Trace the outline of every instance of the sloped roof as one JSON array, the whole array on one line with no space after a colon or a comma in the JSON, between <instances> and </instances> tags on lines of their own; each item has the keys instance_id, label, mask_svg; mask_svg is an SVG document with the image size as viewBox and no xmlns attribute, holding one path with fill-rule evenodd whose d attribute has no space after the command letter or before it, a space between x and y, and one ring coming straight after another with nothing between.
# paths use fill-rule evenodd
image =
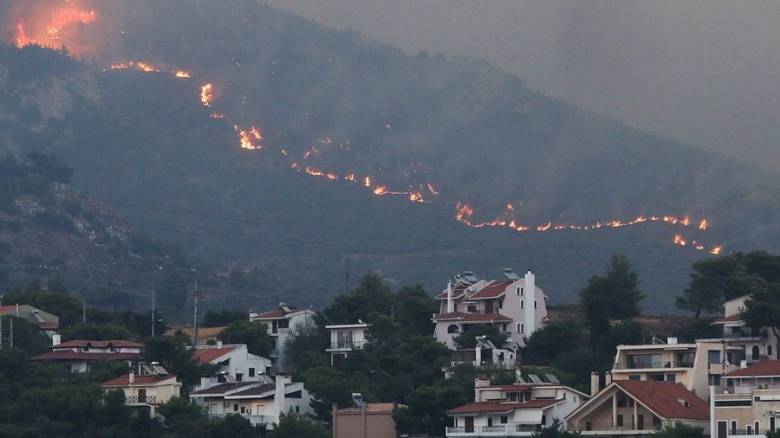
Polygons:
<instances>
[{"instance_id":1,"label":"sloped roof","mask_svg":"<svg viewBox=\"0 0 780 438\"><path fill-rule=\"evenodd\" d=\"M471 313L453 312L451 313L446 313L436 314L434 317L436 321L451 321L474 322L508 322L513 320L501 314L493 313Z\"/></svg>"},{"instance_id":2,"label":"sloped roof","mask_svg":"<svg viewBox=\"0 0 780 438\"><path fill-rule=\"evenodd\" d=\"M30 360L49 361L91 361L114 360L134 360L139 359L143 356L139 353L99 352L100 353L77 352L71 351L51 351L34 357Z\"/></svg>"},{"instance_id":3,"label":"sloped roof","mask_svg":"<svg viewBox=\"0 0 780 438\"><path fill-rule=\"evenodd\" d=\"M448 411L448 414L492 413L501 413L521 409L542 409L559 403L563 400L547 399L537 399L524 402L511 403L491 402L480 402L472 403L458 407Z\"/></svg>"},{"instance_id":4,"label":"sloped roof","mask_svg":"<svg viewBox=\"0 0 780 438\"><path fill-rule=\"evenodd\" d=\"M176 379L176 375L135 375L133 385L153 385L160 382L171 379ZM128 374L101 383L101 386L106 387L124 387L130 385L129 378Z\"/></svg>"},{"instance_id":5,"label":"sloped roof","mask_svg":"<svg viewBox=\"0 0 780 438\"><path fill-rule=\"evenodd\" d=\"M510 280L506 280L504 281L496 282L492 282L471 296L470 299L489 299L498 298L506 292L506 288L514 282Z\"/></svg>"},{"instance_id":6,"label":"sloped roof","mask_svg":"<svg viewBox=\"0 0 780 438\"><path fill-rule=\"evenodd\" d=\"M292 306L288 306L284 307L280 307L273 310L257 314L252 317L255 319L280 319L292 315L306 311L306 309L302 309Z\"/></svg>"},{"instance_id":7,"label":"sloped roof","mask_svg":"<svg viewBox=\"0 0 780 438\"><path fill-rule=\"evenodd\" d=\"M89 346L92 348L107 348L111 346L115 348L143 348L145 344L124 340L74 340L70 341L67 341L52 347L56 349L63 348L81 348Z\"/></svg>"},{"instance_id":8,"label":"sloped roof","mask_svg":"<svg viewBox=\"0 0 780 438\"><path fill-rule=\"evenodd\" d=\"M742 321L742 315L743 314L740 313L732 315L726 317L718 318L715 322L715 324L720 324L732 322L737 322Z\"/></svg>"},{"instance_id":9,"label":"sloped roof","mask_svg":"<svg viewBox=\"0 0 780 438\"><path fill-rule=\"evenodd\" d=\"M466 289L466 287L453 287L452 293L453 297L453 299L458 299L462 297L465 293ZM447 298L447 294L446 290L436 296L436 299L441 300L446 300Z\"/></svg>"},{"instance_id":10,"label":"sloped roof","mask_svg":"<svg viewBox=\"0 0 780 438\"><path fill-rule=\"evenodd\" d=\"M728 378L751 377L761 377L780 376L780 360L767 360L752 364L746 368L739 369L729 373L724 377Z\"/></svg>"},{"instance_id":11,"label":"sloped roof","mask_svg":"<svg viewBox=\"0 0 780 438\"><path fill-rule=\"evenodd\" d=\"M258 385L258 382L237 382L235 383L226 383L217 385L201 390L191 393L191 395L213 395L218 396L226 393L227 392L254 385Z\"/></svg>"},{"instance_id":12,"label":"sloped roof","mask_svg":"<svg viewBox=\"0 0 780 438\"><path fill-rule=\"evenodd\" d=\"M201 364L208 364L224 355L229 353L233 351L238 347L234 346L227 346L220 348L207 348L197 349L193 351L193 355L196 360Z\"/></svg>"},{"instance_id":13,"label":"sloped roof","mask_svg":"<svg viewBox=\"0 0 780 438\"><path fill-rule=\"evenodd\" d=\"M612 382L617 386L660 416L669 419L709 420L709 407L707 403L689 391L682 384L653 381L642 381L621 380ZM687 406L682 403L686 402Z\"/></svg>"}]
</instances>

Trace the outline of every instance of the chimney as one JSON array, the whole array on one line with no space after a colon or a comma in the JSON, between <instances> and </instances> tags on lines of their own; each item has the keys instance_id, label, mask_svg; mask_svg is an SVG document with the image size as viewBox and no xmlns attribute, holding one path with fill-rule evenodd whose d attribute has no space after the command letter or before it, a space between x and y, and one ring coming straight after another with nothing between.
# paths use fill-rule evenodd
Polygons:
<instances>
[{"instance_id":1,"label":"chimney","mask_svg":"<svg viewBox=\"0 0 780 438\"><path fill-rule=\"evenodd\" d=\"M740 364L740 368L743 369L747 368L747 361L745 360L741 360Z\"/></svg>"},{"instance_id":2,"label":"chimney","mask_svg":"<svg viewBox=\"0 0 780 438\"><path fill-rule=\"evenodd\" d=\"M223 349L223 344L222 340L217 340L217 348L221 349L222 347Z\"/></svg>"},{"instance_id":3,"label":"chimney","mask_svg":"<svg viewBox=\"0 0 780 438\"><path fill-rule=\"evenodd\" d=\"M476 364L474 364L478 367L482 366L482 347L478 342L475 348L475 360Z\"/></svg>"},{"instance_id":4,"label":"chimney","mask_svg":"<svg viewBox=\"0 0 780 438\"><path fill-rule=\"evenodd\" d=\"M599 373L595 371L591 373L591 396L595 396L599 391L600 390L599 385L600 376Z\"/></svg>"},{"instance_id":5,"label":"chimney","mask_svg":"<svg viewBox=\"0 0 780 438\"><path fill-rule=\"evenodd\" d=\"M20 313L20 308L19 303L16 303L16 305L15 312L16 312L15 316L18 317L19 317Z\"/></svg>"},{"instance_id":6,"label":"chimney","mask_svg":"<svg viewBox=\"0 0 780 438\"><path fill-rule=\"evenodd\" d=\"M135 374L134 372L130 372L128 376L128 381L130 385L134 384L135 378Z\"/></svg>"},{"instance_id":7,"label":"chimney","mask_svg":"<svg viewBox=\"0 0 780 438\"><path fill-rule=\"evenodd\" d=\"M452 282L449 278L448 280L447 291L447 313L453 313L454 311L454 304L452 286Z\"/></svg>"},{"instance_id":8,"label":"chimney","mask_svg":"<svg viewBox=\"0 0 780 438\"><path fill-rule=\"evenodd\" d=\"M274 403L278 418L285 412L285 390L286 376L279 374L275 375L275 384Z\"/></svg>"},{"instance_id":9,"label":"chimney","mask_svg":"<svg viewBox=\"0 0 780 438\"><path fill-rule=\"evenodd\" d=\"M56 334L52 335L52 346L56 346L60 345L61 341L61 335L59 334Z\"/></svg>"},{"instance_id":10,"label":"chimney","mask_svg":"<svg viewBox=\"0 0 780 438\"><path fill-rule=\"evenodd\" d=\"M605 387L609 386L612 382L612 375L611 371L606 371L605 374Z\"/></svg>"},{"instance_id":11,"label":"chimney","mask_svg":"<svg viewBox=\"0 0 780 438\"><path fill-rule=\"evenodd\" d=\"M524 331L526 338L530 338L535 331L536 315L536 310L534 304L536 298L535 277L532 271L528 270L524 277L524 284L523 286L525 291L523 299L525 300L524 309Z\"/></svg>"}]
</instances>

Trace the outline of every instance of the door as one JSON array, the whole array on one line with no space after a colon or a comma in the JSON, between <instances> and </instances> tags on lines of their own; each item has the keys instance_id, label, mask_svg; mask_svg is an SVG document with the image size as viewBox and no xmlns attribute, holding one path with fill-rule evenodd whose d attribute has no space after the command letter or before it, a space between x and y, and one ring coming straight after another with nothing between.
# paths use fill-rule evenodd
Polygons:
<instances>
[{"instance_id":1,"label":"door","mask_svg":"<svg viewBox=\"0 0 780 438\"><path fill-rule=\"evenodd\" d=\"M474 417L465 417L465 432L468 433L473 433L474 431Z\"/></svg>"},{"instance_id":2,"label":"door","mask_svg":"<svg viewBox=\"0 0 780 438\"><path fill-rule=\"evenodd\" d=\"M723 421L719 421L717 425L717 437L715 438L727 438L727 422Z\"/></svg>"},{"instance_id":3,"label":"door","mask_svg":"<svg viewBox=\"0 0 780 438\"><path fill-rule=\"evenodd\" d=\"M637 416L637 429L640 430L644 430L644 416L641 414Z\"/></svg>"},{"instance_id":4,"label":"door","mask_svg":"<svg viewBox=\"0 0 780 438\"><path fill-rule=\"evenodd\" d=\"M146 390L144 389L138 389L138 401L141 403L145 403L146 401Z\"/></svg>"}]
</instances>

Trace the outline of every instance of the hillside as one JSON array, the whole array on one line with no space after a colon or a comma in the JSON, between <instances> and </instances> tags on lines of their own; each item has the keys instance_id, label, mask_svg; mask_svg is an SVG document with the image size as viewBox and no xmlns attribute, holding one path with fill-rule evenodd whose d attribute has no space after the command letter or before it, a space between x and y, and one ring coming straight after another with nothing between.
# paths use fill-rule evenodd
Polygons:
<instances>
[{"instance_id":1,"label":"hillside","mask_svg":"<svg viewBox=\"0 0 780 438\"><path fill-rule=\"evenodd\" d=\"M637 261L651 309L669 311L671 300L685 285L689 263L707 252L673 246L672 237L678 231L711 247L723 242L728 250L780 248L774 211L780 206L776 179L707 153L645 134L529 90L517 79L480 62L425 54L413 57L349 32L335 32L251 1L166 0L117 2L100 15L122 34L95 28L105 45L97 57L81 62L42 49L6 50L1 54L5 142L20 151L41 150L55 154L75 169L74 183L118 210L136 230L179 242L191 254L233 271L231 287L255 306L270 305L282 300L304 305L319 305L344 287L344 258L349 257L353 274L376 268L398 283L420 282L431 289L440 288L452 272L467 269L495 276L502 267L534 268L553 302L570 302L589 275L602 270L611 252L622 251ZM533 228L549 222L571 224L669 214L710 219L711 231L652 222L614 230L515 233L509 230L471 229L453 220L458 201L474 206L473 223L491 220L512 203L516 220ZM262 150L242 150L232 124L262 129ZM369 177L404 195L375 196L372 191L343 179L351 173ZM140 59L158 67L160 73L103 67ZM201 101L201 85L213 83L214 98L206 108ZM336 182L300 171L305 167L339 174ZM192 79L178 78L166 72L179 69L191 72ZM410 203L408 193L419 192L428 203Z\"/></svg>"}]
</instances>

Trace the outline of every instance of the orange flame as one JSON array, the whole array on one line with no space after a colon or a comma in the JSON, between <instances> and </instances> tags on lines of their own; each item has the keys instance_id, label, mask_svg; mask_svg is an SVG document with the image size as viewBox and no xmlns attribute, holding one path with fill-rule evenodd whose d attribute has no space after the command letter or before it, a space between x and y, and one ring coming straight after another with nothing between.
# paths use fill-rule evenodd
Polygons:
<instances>
[{"instance_id":1,"label":"orange flame","mask_svg":"<svg viewBox=\"0 0 780 438\"><path fill-rule=\"evenodd\" d=\"M247 150L258 150L262 149L262 140L264 139L261 132L257 127L253 126L248 130L243 130L237 124L234 129L239 133L240 145L241 148Z\"/></svg>"},{"instance_id":2,"label":"orange flame","mask_svg":"<svg viewBox=\"0 0 780 438\"><path fill-rule=\"evenodd\" d=\"M41 21L40 17L28 17L33 24L29 26L25 18L18 18L16 26L16 32L13 39L16 46L20 48L30 45L38 45L54 49L59 49L68 46L71 52L82 52L77 44L68 44L69 31L76 25L85 25L93 23L98 19L97 11L80 8L70 3L49 11L48 22L44 17Z\"/></svg>"},{"instance_id":3,"label":"orange flame","mask_svg":"<svg viewBox=\"0 0 780 438\"><path fill-rule=\"evenodd\" d=\"M193 78L192 77L191 73L183 70L177 70L173 72L173 73L176 78L187 79Z\"/></svg>"},{"instance_id":4,"label":"orange flame","mask_svg":"<svg viewBox=\"0 0 780 438\"><path fill-rule=\"evenodd\" d=\"M212 83L206 83L201 88L201 103L206 107L211 107L213 103L214 99L214 87Z\"/></svg>"}]
</instances>

